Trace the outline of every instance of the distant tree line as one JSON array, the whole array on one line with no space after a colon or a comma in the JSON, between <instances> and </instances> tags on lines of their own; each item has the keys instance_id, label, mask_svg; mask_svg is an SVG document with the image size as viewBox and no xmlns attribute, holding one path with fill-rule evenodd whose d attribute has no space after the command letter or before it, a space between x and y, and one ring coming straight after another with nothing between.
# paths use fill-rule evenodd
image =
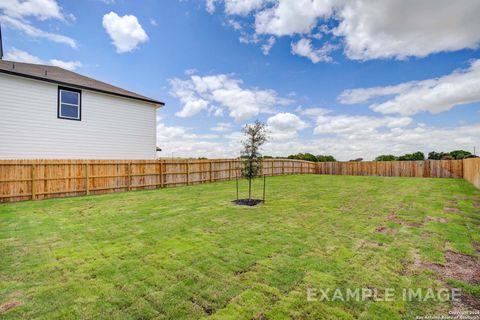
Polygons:
<instances>
[{"instance_id":1,"label":"distant tree line","mask_svg":"<svg viewBox=\"0 0 480 320\"><path fill-rule=\"evenodd\" d=\"M433 151L428 154L428 160L457 160L478 157L467 151L463 150L455 150L450 152L437 152ZM423 152L418 151L418 152L407 154L400 156L395 156L390 154L377 156L374 161L405 161L426 160L425 156Z\"/></svg>"},{"instance_id":2,"label":"distant tree line","mask_svg":"<svg viewBox=\"0 0 480 320\"><path fill-rule=\"evenodd\" d=\"M299 154L290 155L286 158L291 159L302 160L316 162L333 162L337 161L333 156L329 155L314 155L310 153L297 153Z\"/></svg>"},{"instance_id":3,"label":"distant tree line","mask_svg":"<svg viewBox=\"0 0 480 320\"><path fill-rule=\"evenodd\" d=\"M314 155L310 153L299 153L297 154L290 155L287 157L275 157L269 156L267 155L262 158L267 159L285 159L285 158L289 159L300 160L316 162L335 162L337 161L333 156L329 155Z\"/></svg>"}]
</instances>

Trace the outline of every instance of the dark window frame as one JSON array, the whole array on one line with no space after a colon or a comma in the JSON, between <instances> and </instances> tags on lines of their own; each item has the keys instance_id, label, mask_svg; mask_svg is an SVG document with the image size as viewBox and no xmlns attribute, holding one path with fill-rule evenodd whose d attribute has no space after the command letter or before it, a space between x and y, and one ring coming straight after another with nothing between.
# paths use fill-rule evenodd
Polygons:
<instances>
[{"instance_id":1,"label":"dark window frame","mask_svg":"<svg viewBox=\"0 0 480 320\"><path fill-rule=\"evenodd\" d=\"M78 89L66 87L58 86L57 97L57 118L60 119L66 120L81 121L82 119L82 91ZM61 103L62 105L61 98L61 91L67 91L74 92L79 94L79 104L78 106L79 110L78 115L78 119L76 118L66 117L61 115Z\"/></svg>"}]
</instances>

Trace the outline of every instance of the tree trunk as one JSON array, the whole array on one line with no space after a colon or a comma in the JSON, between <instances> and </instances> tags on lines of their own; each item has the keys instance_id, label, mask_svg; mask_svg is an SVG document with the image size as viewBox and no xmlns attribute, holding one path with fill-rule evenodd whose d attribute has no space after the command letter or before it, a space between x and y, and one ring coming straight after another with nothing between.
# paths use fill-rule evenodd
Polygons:
<instances>
[{"instance_id":1,"label":"tree trunk","mask_svg":"<svg viewBox=\"0 0 480 320\"><path fill-rule=\"evenodd\" d=\"M251 200L251 180L253 179L249 178L249 200Z\"/></svg>"}]
</instances>

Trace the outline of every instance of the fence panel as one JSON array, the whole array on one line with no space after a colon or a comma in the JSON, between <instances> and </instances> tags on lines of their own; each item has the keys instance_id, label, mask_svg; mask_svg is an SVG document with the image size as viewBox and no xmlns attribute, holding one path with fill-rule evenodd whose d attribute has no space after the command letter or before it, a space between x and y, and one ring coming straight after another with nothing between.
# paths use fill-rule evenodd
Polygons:
<instances>
[{"instance_id":1,"label":"fence panel","mask_svg":"<svg viewBox=\"0 0 480 320\"><path fill-rule=\"evenodd\" d=\"M480 158L474 158L470 159L464 159L463 162L463 167L464 171L463 174L463 178L471 183L480 189Z\"/></svg>"},{"instance_id":2,"label":"fence panel","mask_svg":"<svg viewBox=\"0 0 480 320\"><path fill-rule=\"evenodd\" d=\"M232 180L241 174L240 170L241 162L237 159L192 160L173 159L169 160L137 160L133 161L123 160L0 160L0 202L15 201L95 194L199 184L218 181ZM269 176L295 174L319 174L406 177L445 178L463 178L480 188L480 159L412 161L362 162L330 162L316 163L305 161L286 159L265 159L263 165L263 173Z\"/></svg>"},{"instance_id":3,"label":"fence panel","mask_svg":"<svg viewBox=\"0 0 480 320\"><path fill-rule=\"evenodd\" d=\"M380 162L376 161L354 162L327 162L317 163L319 174L342 175L380 176L399 177L415 177L438 178L463 178L463 164L462 160L429 160L427 161L390 161Z\"/></svg>"},{"instance_id":4,"label":"fence panel","mask_svg":"<svg viewBox=\"0 0 480 320\"><path fill-rule=\"evenodd\" d=\"M240 175L240 161L235 159L196 160L174 159L170 160L136 160L132 161L124 160L0 160L0 202L9 202L25 200L36 200L62 197L149 189L198 184L219 181L231 180ZM269 159L264 161L263 173L270 176L274 175L308 173L317 173L317 168L315 163L297 160Z\"/></svg>"}]
</instances>

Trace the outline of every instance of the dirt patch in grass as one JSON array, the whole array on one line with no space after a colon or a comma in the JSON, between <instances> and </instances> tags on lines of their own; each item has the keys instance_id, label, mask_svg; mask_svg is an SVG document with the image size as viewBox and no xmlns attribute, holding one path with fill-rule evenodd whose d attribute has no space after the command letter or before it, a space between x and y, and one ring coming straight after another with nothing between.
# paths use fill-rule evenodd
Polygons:
<instances>
[{"instance_id":1,"label":"dirt patch in grass","mask_svg":"<svg viewBox=\"0 0 480 320\"><path fill-rule=\"evenodd\" d=\"M268 320L268 319L263 313L259 313L255 315L252 319L253 320Z\"/></svg>"},{"instance_id":2,"label":"dirt patch in grass","mask_svg":"<svg viewBox=\"0 0 480 320\"><path fill-rule=\"evenodd\" d=\"M449 213L460 213L460 210L458 208L452 207L444 207L444 212Z\"/></svg>"},{"instance_id":3,"label":"dirt patch in grass","mask_svg":"<svg viewBox=\"0 0 480 320\"><path fill-rule=\"evenodd\" d=\"M0 314L5 313L10 310L15 308L23 304L22 303L22 302L18 300L11 300L5 303L1 304L0 305Z\"/></svg>"},{"instance_id":4,"label":"dirt patch in grass","mask_svg":"<svg viewBox=\"0 0 480 320\"><path fill-rule=\"evenodd\" d=\"M418 222L406 221L400 218L394 214L390 214L387 218L388 221L391 221L402 225L406 225L410 227L416 227L414 228L422 227L423 225L423 224Z\"/></svg>"},{"instance_id":5,"label":"dirt patch in grass","mask_svg":"<svg viewBox=\"0 0 480 320\"><path fill-rule=\"evenodd\" d=\"M377 232L382 233L388 235L392 235L397 233L397 230L395 229L383 226L380 226L376 228L376 230Z\"/></svg>"},{"instance_id":6,"label":"dirt patch in grass","mask_svg":"<svg viewBox=\"0 0 480 320\"><path fill-rule=\"evenodd\" d=\"M454 312L476 311L480 310L480 299L477 298L471 295L461 292L459 301L453 301L452 303ZM470 318L466 317L462 319L475 319L474 317Z\"/></svg>"},{"instance_id":7,"label":"dirt patch in grass","mask_svg":"<svg viewBox=\"0 0 480 320\"><path fill-rule=\"evenodd\" d=\"M261 203L263 203L263 200L259 199L239 199L237 200L231 201L237 205L255 206Z\"/></svg>"},{"instance_id":8,"label":"dirt patch in grass","mask_svg":"<svg viewBox=\"0 0 480 320\"><path fill-rule=\"evenodd\" d=\"M379 243L374 241L364 240L366 239L361 239L357 242L356 247L356 249L369 248L384 248L385 250L386 246L382 243Z\"/></svg>"},{"instance_id":9,"label":"dirt patch in grass","mask_svg":"<svg viewBox=\"0 0 480 320\"><path fill-rule=\"evenodd\" d=\"M441 217L427 216L426 219L426 221L432 221L442 223L446 223L450 221L446 218Z\"/></svg>"},{"instance_id":10,"label":"dirt patch in grass","mask_svg":"<svg viewBox=\"0 0 480 320\"><path fill-rule=\"evenodd\" d=\"M428 231L424 231L421 233L421 237L425 239L428 238L430 238L433 234L433 233Z\"/></svg>"},{"instance_id":11,"label":"dirt patch in grass","mask_svg":"<svg viewBox=\"0 0 480 320\"><path fill-rule=\"evenodd\" d=\"M208 315L208 316L213 314L214 313L214 309L210 306L205 306L197 301L194 297L191 297L190 299L191 303L197 306L202 309L205 314Z\"/></svg>"},{"instance_id":12,"label":"dirt patch in grass","mask_svg":"<svg viewBox=\"0 0 480 320\"><path fill-rule=\"evenodd\" d=\"M435 271L448 288L452 289L453 287L446 283L447 278L453 278L467 283L478 284L480 280L480 271L479 260L475 257L461 254L451 251L447 251L445 255L447 262L445 265L435 264L423 261L418 251L414 251L413 256L413 262L407 270L410 272L422 268L426 268ZM480 299L471 295L466 293L462 290L458 301L452 301L453 312L459 313L469 311L476 311L480 310Z\"/></svg>"},{"instance_id":13,"label":"dirt patch in grass","mask_svg":"<svg viewBox=\"0 0 480 320\"><path fill-rule=\"evenodd\" d=\"M436 272L442 279L451 278L456 279L464 282L477 285L480 284L480 263L479 258L463 254L457 253L450 251L446 251L445 257L447 261L445 265L435 264L423 262L422 264L426 267Z\"/></svg>"}]
</instances>

